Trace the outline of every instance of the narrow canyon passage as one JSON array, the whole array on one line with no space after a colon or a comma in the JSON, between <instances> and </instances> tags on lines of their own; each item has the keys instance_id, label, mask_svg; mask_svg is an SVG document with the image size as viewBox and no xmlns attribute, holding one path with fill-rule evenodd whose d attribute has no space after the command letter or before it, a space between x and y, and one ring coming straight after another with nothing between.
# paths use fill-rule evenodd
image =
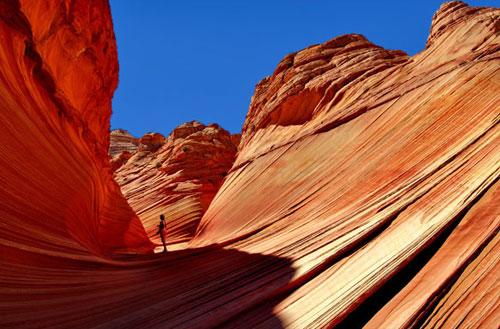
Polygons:
<instances>
[{"instance_id":1,"label":"narrow canyon passage","mask_svg":"<svg viewBox=\"0 0 500 329\"><path fill-rule=\"evenodd\" d=\"M444 3L435 14L426 48L416 56L381 48L358 34L343 35L285 56L270 77L264 78L256 87L241 136L230 135L220 127L192 122L179 126L169 137L150 133L137 140L124 141L124 132L112 133L123 144L110 144L111 99L118 79L116 48L108 1L7 1L0 3L0 328L314 328L335 327L397 328L442 326L496 327L500 324L498 267L500 148L499 8L473 8L461 2ZM163 212L171 217L172 242L182 249L155 255L157 216Z\"/></svg>"}]
</instances>

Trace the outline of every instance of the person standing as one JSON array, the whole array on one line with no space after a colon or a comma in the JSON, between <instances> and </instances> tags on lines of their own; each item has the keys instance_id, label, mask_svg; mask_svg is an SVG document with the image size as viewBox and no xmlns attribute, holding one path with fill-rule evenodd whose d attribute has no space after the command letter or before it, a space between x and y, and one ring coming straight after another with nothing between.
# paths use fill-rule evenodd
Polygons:
<instances>
[{"instance_id":1,"label":"person standing","mask_svg":"<svg viewBox=\"0 0 500 329\"><path fill-rule=\"evenodd\" d=\"M157 233L155 234L159 234L164 248L163 252L166 253L167 251L165 239L165 218L163 214L160 214L160 222L158 226L159 228Z\"/></svg>"}]
</instances>

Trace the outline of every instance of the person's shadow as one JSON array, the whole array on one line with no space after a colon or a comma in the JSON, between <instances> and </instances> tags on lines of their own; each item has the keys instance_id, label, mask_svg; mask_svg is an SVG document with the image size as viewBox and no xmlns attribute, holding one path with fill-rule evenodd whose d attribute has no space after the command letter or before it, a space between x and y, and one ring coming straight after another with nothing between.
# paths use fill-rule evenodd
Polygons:
<instances>
[{"instance_id":1,"label":"person's shadow","mask_svg":"<svg viewBox=\"0 0 500 329\"><path fill-rule=\"evenodd\" d=\"M112 313L120 314L117 320L106 321L105 327L113 328L117 326L131 328L143 327L162 328L212 328L216 327L233 328L283 328L281 320L273 314L273 307L281 301L282 292L287 288L294 272L289 259L274 256L248 253L232 249L225 249L215 246L199 249L190 249L145 256L126 256L121 258L127 264L113 274L115 279L127 284L126 292L121 288L121 302L112 309Z\"/></svg>"}]
</instances>

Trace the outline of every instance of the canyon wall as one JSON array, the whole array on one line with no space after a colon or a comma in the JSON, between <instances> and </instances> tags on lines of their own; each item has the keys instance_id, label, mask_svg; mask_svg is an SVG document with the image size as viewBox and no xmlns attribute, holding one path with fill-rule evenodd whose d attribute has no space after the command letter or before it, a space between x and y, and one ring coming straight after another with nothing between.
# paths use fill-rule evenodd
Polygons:
<instances>
[{"instance_id":1,"label":"canyon wall","mask_svg":"<svg viewBox=\"0 0 500 329\"><path fill-rule=\"evenodd\" d=\"M498 179L500 172L500 112L499 9L474 8L458 1L443 5L435 14L425 50L412 57L374 45L360 35L345 35L286 56L271 75L257 85L243 129L239 153L231 172L201 221L191 246L227 244L247 252L270 254L289 259L295 271L291 283L296 289L273 308L286 327L315 327L330 326L390 328L418 323L493 327L498 326L498 280L492 279L497 268L499 251L496 239L500 222ZM235 322L243 324L263 325L257 308ZM485 252L487 269L476 267ZM469 270L473 275L457 277ZM468 297L459 296L466 290Z\"/></svg>"},{"instance_id":2,"label":"canyon wall","mask_svg":"<svg viewBox=\"0 0 500 329\"><path fill-rule=\"evenodd\" d=\"M117 83L118 67L115 41L107 2L95 0L90 7L84 2L48 1L1 1L1 64L0 133L3 147L0 162L2 173L0 196L2 225L2 245L44 254L67 256L94 254L104 255L120 249L127 251L150 251L152 246L140 222L121 194L111 175L107 154L112 95Z\"/></svg>"},{"instance_id":3,"label":"canyon wall","mask_svg":"<svg viewBox=\"0 0 500 329\"><path fill-rule=\"evenodd\" d=\"M500 325L498 270L500 142L499 9L475 8L460 2L445 3L435 14L426 48L415 56L384 49L355 34L342 36L284 57L272 75L257 85L244 126L235 162L205 212L187 249L152 255L153 242L114 182L108 156L110 103L117 76L116 50L109 7L106 1L9 1L0 1L0 170L0 282L0 328L262 328L453 327L457 326L495 328ZM156 176L167 175L171 167L191 168L181 148L208 142L196 132L171 143L153 133L142 138L137 150L112 165L123 180L130 178L131 205L145 197L144 208L156 206L150 191L156 190ZM158 172L149 170L156 156L162 156ZM153 171L146 190L138 182ZM137 168L126 166L137 155Z\"/></svg>"}]
</instances>

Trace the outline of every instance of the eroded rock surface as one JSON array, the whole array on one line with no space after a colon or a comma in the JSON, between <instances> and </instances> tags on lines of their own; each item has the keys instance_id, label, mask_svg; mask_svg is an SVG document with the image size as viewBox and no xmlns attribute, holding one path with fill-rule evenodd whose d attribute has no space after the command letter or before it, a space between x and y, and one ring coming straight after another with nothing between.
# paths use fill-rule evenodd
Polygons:
<instances>
[{"instance_id":1,"label":"eroded rock surface","mask_svg":"<svg viewBox=\"0 0 500 329\"><path fill-rule=\"evenodd\" d=\"M108 254L118 249L151 251L151 245L140 222L123 197L109 170L107 150L111 97L117 82L117 67L116 48L108 4L103 1L94 1L91 7L84 2L46 1L2 1L0 11L0 78L0 134L3 146L0 158L0 166L2 174L0 193L2 228L1 246L47 255L73 257L94 254Z\"/></svg>"},{"instance_id":2,"label":"eroded rock surface","mask_svg":"<svg viewBox=\"0 0 500 329\"><path fill-rule=\"evenodd\" d=\"M0 172L0 328L203 328L222 327L235 328L410 327L470 327L499 328L498 233L500 221L499 199L500 153L499 9L473 8L459 2L445 4L436 12L426 48L414 57L382 49L358 35L342 36L285 57L273 74L258 85L246 119L236 160L201 220L188 248L162 255L150 254L153 247L141 222L124 199L112 177L108 154L110 104L117 77L116 50L108 4L104 1L0 1ZM162 187L183 197L190 171L199 173L206 146L219 155L218 144L203 133L209 126L197 132L193 124L176 130L168 139L153 133L140 139L138 149L123 156L116 174L132 180L121 186L147 217L149 207L162 207L150 202L159 190L156 185L170 182L168 176L184 176L183 180ZM182 203L172 203L181 215ZM186 161L192 149L193 160Z\"/></svg>"},{"instance_id":3,"label":"eroded rock surface","mask_svg":"<svg viewBox=\"0 0 500 329\"><path fill-rule=\"evenodd\" d=\"M202 219L191 245L228 244L240 250L265 253L290 259L295 272L291 283L296 289L285 298L276 301L274 308L284 327L307 328L329 326L389 328L419 324L453 327L465 322L471 326L496 327L500 323L498 309L499 281L492 278L498 265L499 245L492 240L498 232L500 216L497 180L500 174L500 110L499 9L473 8L459 1L442 5L434 17L426 49L411 58L398 51L388 51L374 45L359 35L341 36L285 57L271 76L258 83L245 123L238 157L221 190ZM263 308L258 308L231 322L235 326L265 325L267 320L260 316ZM466 269L471 275L456 278Z\"/></svg>"}]
</instances>

